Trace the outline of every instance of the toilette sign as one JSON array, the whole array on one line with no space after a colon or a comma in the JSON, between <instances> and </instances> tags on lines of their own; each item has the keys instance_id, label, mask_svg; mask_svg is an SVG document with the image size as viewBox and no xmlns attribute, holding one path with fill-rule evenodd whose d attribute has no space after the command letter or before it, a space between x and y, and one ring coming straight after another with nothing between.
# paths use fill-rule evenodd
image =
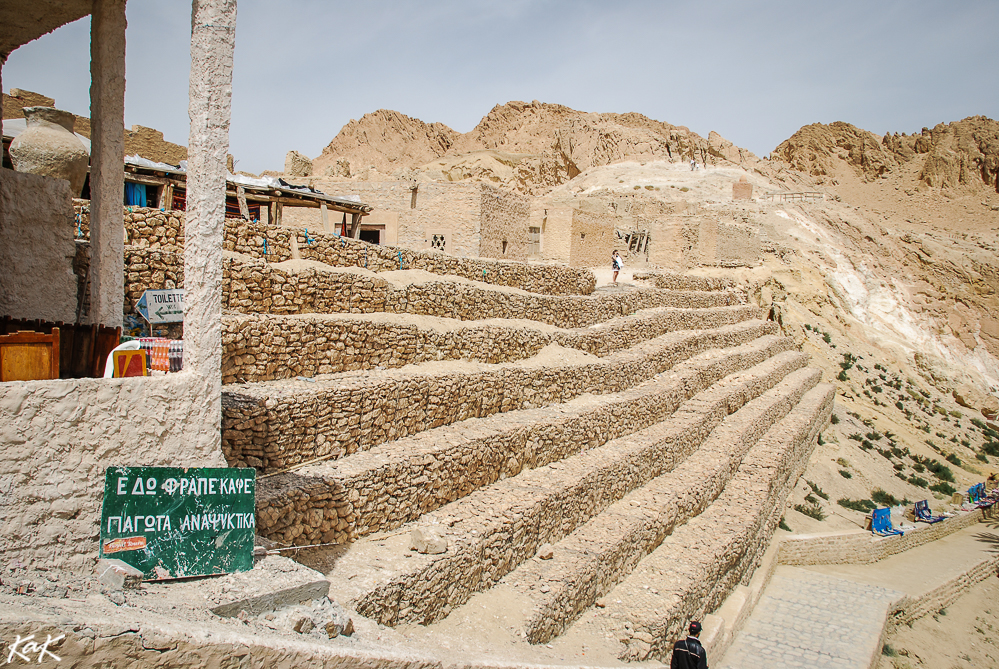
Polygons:
<instances>
[{"instance_id":1,"label":"toilette sign","mask_svg":"<svg viewBox=\"0 0 999 669\"><path fill-rule=\"evenodd\" d=\"M180 322L184 321L184 289L150 289L145 291L136 304L136 309L145 320L152 324Z\"/></svg>"},{"instance_id":2,"label":"toilette sign","mask_svg":"<svg viewBox=\"0 0 999 669\"><path fill-rule=\"evenodd\" d=\"M251 569L255 524L255 468L110 467L106 472L100 534L100 557L119 559L143 572L144 578L152 580L227 573Z\"/></svg>"}]
</instances>

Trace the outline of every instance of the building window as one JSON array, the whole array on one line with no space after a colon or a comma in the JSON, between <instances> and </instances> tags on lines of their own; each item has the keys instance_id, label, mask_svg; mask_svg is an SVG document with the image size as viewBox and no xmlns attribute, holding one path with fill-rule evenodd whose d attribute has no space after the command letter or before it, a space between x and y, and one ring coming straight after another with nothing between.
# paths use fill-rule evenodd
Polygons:
<instances>
[{"instance_id":1,"label":"building window","mask_svg":"<svg viewBox=\"0 0 999 669\"><path fill-rule=\"evenodd\" d=\"M434 234L431 238L431 249L436 250L442 251L446 251L446 238L444 234Z\"/></svg>"},{"instance_id":2,"label":"building window","mask_svg":"<svg viewBox=\"0 0 999 669\"><path fill-rule=\"evenodd\" d=\"M508 244L507 240L503 240L502 243L502 254L505 255L507 251Z\"/></svg>"}]
</instances>

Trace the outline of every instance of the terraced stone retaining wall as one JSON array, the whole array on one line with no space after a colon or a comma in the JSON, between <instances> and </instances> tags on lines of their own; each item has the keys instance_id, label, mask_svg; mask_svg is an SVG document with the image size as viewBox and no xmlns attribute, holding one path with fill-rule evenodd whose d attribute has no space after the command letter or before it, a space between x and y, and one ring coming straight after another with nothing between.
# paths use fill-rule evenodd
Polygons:
<instances>
[{"instance_id":1,"label":"terraced stone retaining wall","mask_svg":"<svg viewBox=\"0 0 999 669\"><path fill-rule=\"evenodd\" d=\"M633 661L654 658L668 662L673 639L680 637L688 620L697 619L716 609L737 586L748 582L766 551L781 516L786 498L803 471L820 432L828 423L834 402L834 386L823 385L810 392L786 420L776 426L746 458L722 494L709 509L675 533L668 543L653 553L650 568L674 565L672 577L660 586L656 603L672 603L663 609L653 606L637 607L631 618L635 630L644 632L645 638L636 635L626 644L619 658Z\"/></svg>"},{"instance_id":2,"label":"terraced stone retaining wall","mask_svg":"<svg viewBox=\"0 0 999 669\"><path fill-rule=\"evenodd\" d=\"M691 276L666 272L634 272L633 279L651 281L656 288L672 290L698 290L705 291L730 289L736 284L730 279Z\"/></svg>"},{"instance_id":3,"label":"terraced stone retaining wall","mask_svg":"<svg viewBox=\"0 0 999 669\"><path fill-rule=\"evenodd\" d=\"M510 367L478 372L413 375L398 375L389 370L313 382L291 380L263 385L228 385L223 390L222 444L227 459L232 466L253 466L267 473L319 458L336 458L442 425L493 414L566 402L584 393L599 394L617 392L648 379L705 350L733 346L774 330L769 323L752 322L704 332L669 334L589 364L554 367Z\"/></svg>"},{"instance_id":4,"label":"terraced stone retaining wall","mask_svg":"<svg viewBox=\"0 0 999 669\"><path fill-rule=\"evenodd\" d=\"M731 372L748 367L791 348L791 342L786 338L768 337L737 348L725 357L693 359L673 369L671 381L660 387L635 387L621 393L614 401L595 407L585 403L565 405L557 415L540 409L519 412L514 418L498 414L479 422L472 430L458 424L410 436L336 463L326 463L268 477L258 488L258 532L284 543L312 544L333 527L307 524L297 510L300 506L298 498L286 499L286 490L309 494L320 500L347 500L357 513L352 538L396 527L503 477L514 477L523 470L540 467L646 427L669 416L681 402Z\"/></svg>"},{"instance_id":5,"label":"terraced stone retaining wall","mask_svg":"<svg viewBox=\"0 0 999 669\"><path fill-rule=\"evenodd\" d=\"M499 292L480 286L441 279L405 284L400 288L375 273L346 269L336 270L308 267L293 269L286 265L275 265L243 258L229 257L225 259L223 281L228 287L228 296L223 308L246 313L295 314L310 313L372 313L381 312L410 313L466 320L496 318L533 320L561 327L586 327L643 309L657 307L707 308L747 303L746 294L736 291L707 291L679 292L671 290L633 291L594 296Z\"/></svg>"},{"instance_id":6,"label":"terraced stone retaining wall","mask_svg":"<svg viewBox=\"0 0 999 669\"><path fill-rule=\"evenodd\" d=\"M466 258L428 251L418 251L377 245L323 232L298 230L238 219L226 219L223 249L274 263L295 258L294 246L300 259L317 261L336 267L361 267L377 272L405 269L419 269L438 274L450 274L477 281L551 295L586 295L592 293L596 285L595 277L589 270L559 265L547 265L477 258ZM181 253L184 243L184 212L126 206L124 213L126 240L131 246ZM89 214L85 214L83 201L77 201L76 206L83 238L89 238Z\"/></svg>"},{"instance_id":7,"label":"terraced stone retaining wall","mask_svg":"<svg viewBox=\"0 0 999 669\"><path fill-rule=\"evenodd\" d=\"M441 324L428 327L399 316L334 317L313 315L281 317L254 315L228 316L223 322L223 384L243 383L384 367L391 368L437 360L471 360L488 363L511 362L533 356L547 345L554 344L602 356L672 331L714 328L763 317L759 307L745 305L707 310L685 309L658 309L640 312L637 316L608 323L606 327L565 330L546 328L530 328L496 324L464 326Z\"/></svg>"}]
</instances>

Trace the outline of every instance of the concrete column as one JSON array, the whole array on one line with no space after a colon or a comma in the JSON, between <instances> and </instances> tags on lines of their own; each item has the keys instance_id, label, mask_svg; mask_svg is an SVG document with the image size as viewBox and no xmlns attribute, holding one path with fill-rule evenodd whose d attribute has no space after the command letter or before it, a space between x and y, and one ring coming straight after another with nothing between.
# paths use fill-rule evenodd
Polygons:
<instances>
[{"instance_id":1,"label":"concrete column","mask_svg":"<svg viewBox=\"0 0 999 669\"><path fill-rule=\"evenodd\" d=\"M91 169L90 180L91 202L91 263L90 267L91 293L90 322L114 327L122 324L124 279L123 244L124 240L123 217L124 102L125 80L125 0L93 0L91 27Z\"/></svg>"},{"instance_id":2,"label":"concrete column","mask_svg":"<svg viewBox=\"0 0 999 669\"><path fill-rule=\"evenodd\" d=\"M190 134L188 148L187 201L185 231L185 283L184 368L209 383L208 396L215 405L215 428L219 429L221 418L221 319L223 236L225 208L226 160L228 152L236 14L236 0L192 0L191 64L189 96Z\"/></svg>"}]
</instances>

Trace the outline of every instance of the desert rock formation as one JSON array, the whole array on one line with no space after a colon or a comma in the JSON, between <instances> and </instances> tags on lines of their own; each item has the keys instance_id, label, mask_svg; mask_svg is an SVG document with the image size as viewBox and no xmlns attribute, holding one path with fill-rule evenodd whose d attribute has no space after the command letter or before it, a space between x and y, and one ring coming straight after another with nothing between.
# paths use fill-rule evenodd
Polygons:
<instances>
[{"instance_id":1,"label":"desert rock formation","mask_svg":"<svg viewBox=\"0 0 999 669\"><path fill-rule=\"evenodd\" d=\"M341 176L344 162L349 162L351 175L373 168L379 177L430 178L452 181L471 179L487 181L526 193L541 194L572 179L589 168L627 160L646 160L714 162L726 153L747 159L756 157L719 137L713 153L709 141L686 128L653 120L641 114L585 113L558 104L513 102L494 107L471 132L461 134L440 123L429 124L393 111L379 110L347 124L314 162L316 175Z\"/></svg>"}]
</instances>

